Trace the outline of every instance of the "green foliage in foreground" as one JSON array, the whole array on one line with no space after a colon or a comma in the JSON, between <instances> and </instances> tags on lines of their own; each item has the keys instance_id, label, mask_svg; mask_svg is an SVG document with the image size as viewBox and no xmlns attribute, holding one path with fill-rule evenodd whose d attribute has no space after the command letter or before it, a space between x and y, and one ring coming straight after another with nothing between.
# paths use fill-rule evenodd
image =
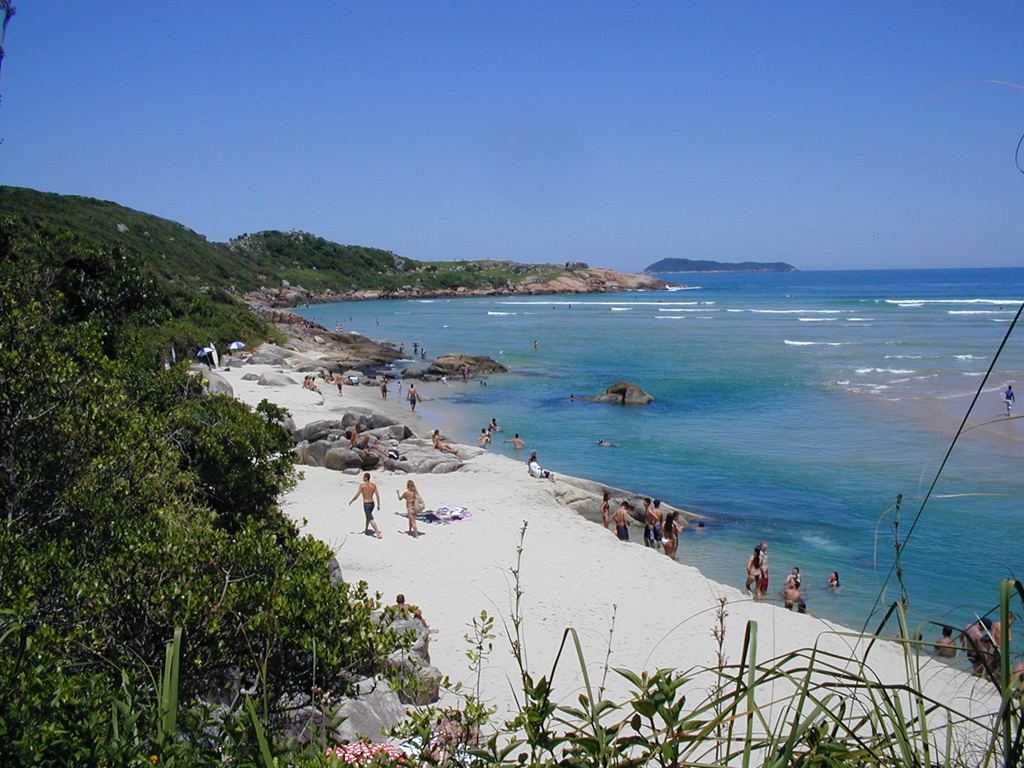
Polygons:
<instances>
[{"instance_id":1,"label":"green foliage in foreground","mask_svg":"<svg viewBox=\"0 0 1024 768\"><path fill-rule=\"evenodd\" d=\"M315 687L344 693L357 675L375 673L397 639L370 621L377 602L362 585L335 584L329 574L333 554L323 543L301 535L277 507L277 497L295 481L294 459L279 409L264 403L255 413L233 399L205 394L200 380L183 368L158 365L151 340L193 324L207 337L202 314L187 311L198 304L234 332L232 314L220 315L207 299L190 300L162 290L124 252L84 247L75 237L13 237L9 226L0 231L0 458L0 765L148 765L153 754L165 764L220 764L224 750L238 758L262 753L259 735L278 740L290 710L312 702ZM173 673L177 717L168 718L165 645L181 630Z\"/></svg>"}]
</instances>

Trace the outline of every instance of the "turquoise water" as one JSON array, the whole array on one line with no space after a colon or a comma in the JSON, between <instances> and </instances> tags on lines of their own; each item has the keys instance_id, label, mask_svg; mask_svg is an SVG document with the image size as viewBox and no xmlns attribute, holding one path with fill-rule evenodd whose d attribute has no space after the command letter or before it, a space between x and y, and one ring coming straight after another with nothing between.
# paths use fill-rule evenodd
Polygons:
<instances>
[{"instance_id":1,"label":"turquoise water","mask_svg":"<svg viewBox=\"0 0 1024 768\"><path fill-rule=\"evenodd\" d=\"M707 515L708 532L683 534L677 558L719 581L742 587L747 555L762 538L770 542L773 593L793 565L804 573L810 611L857 627L875 622L900 591L889 575L894 556L893 520L906 532L957 428L1024 299L1024 268L682 275L665 277L691 285L687 290L625 294L388 301L318 305L302 311L308 319L396 343L423 343L431 357L450 351L488 355L511 367L510 373L488 377L487 384L453 382L441 398L422 404L425 416L469 444L493 416L510 436L519 431L547 469L600 480ZM1019 331L1010 337L957 445L904 551L902 565L913 621L940 620L964 624L996 604L999 580L1014 573L1024 538L1022 454L1024 422L1006 418L1001 393L1009 382L1024 382L1024 350ZM594 395L620 380L635 382L658 399L649 406L625 408L570 400L570 395ZM840 571L844 588L834 595L823 586L831 570ZM510 446L496 444L493 449L517 456ZM612 449L597 446L599 437L615 443ZM898 513L893 508L898 493L905 498Z\"/></svg>"}]
</instances>

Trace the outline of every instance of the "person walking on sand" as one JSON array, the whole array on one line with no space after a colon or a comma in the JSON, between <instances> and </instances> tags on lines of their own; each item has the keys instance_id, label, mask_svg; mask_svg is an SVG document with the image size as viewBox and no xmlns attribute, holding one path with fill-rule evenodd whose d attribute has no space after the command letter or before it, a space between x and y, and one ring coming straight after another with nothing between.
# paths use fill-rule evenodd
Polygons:
<instances>
[{"instance_id":1,"label":"person walking on sand","mask_svg":"<svg viewBox=\"0 0 1024 768\"><path fill-rule=\"evenodd\" d=\"M349 505L362 495L363 501L363 505L366 522L363 534L369 534L371 526L377 539L381 539L382 535L373 517L374 505L375 500L378 508L380 507L380 498L378 488L371 480L370 472L363 475L363 481L354 497L350 500Z\"/></svg>"},{"instance_id":2,"label":"person walking on sand","mask_svg":"<svg viewBox=\"0 0 1024 768\"><path fill-rule=\"evenodd\" d=\"M382 400L387 400L388 394L388 378L385 374L381 379L381 383L380 388Z\"/></svg>"},{"instance_id":3,"label":"person walking on sand","mask_svg":"<svg viewBox=\"0 0 1024 768\"><path fill-rule=\"evenodd\" d=\"M516 450L520 450L525 447L525 443L516 432L514 438L504 441L504 443L512 443Z\"/></svg>"},{"instance_id":4,"label":"person walking on sand","mask_svg":"<svg viewBox=\"0 0 1024 768\"><path fill-rule=\"evenodd\" d=\"M417 527L416 516L422 510L424 506L414 482L410 479L407 483L407 490L403 493L396 491L399 500L404 500L406 504L406 511L409 523L409 528L408 533L417 539L420 534Z\"/></svg>"},{"instance_id":5,"label":"person walking on sand","mask_svg":"<svg viewBox=\"0 0 1024 768\"><path fill-rule=\"evenodd\" d=\"M1007 416L1010 416L1013 405L1015 401L1015 396L1011 385L1009 385L1004 393L1004 400L1006 407L1006 412Z\"/></svg>"},{"instance_id":6,"label":"person walking on sand","mask_svg":"<svg viewBox=\"0 0 1024 768\"><path fill-rule=\"evenodd\" d=\"M760 546L755 546L752 556L748 559L747 570L747 576L745 588L753 599L760 598L761 564L760 566L761 550Z\"/></svg>"},{"instance_id":7,"label":"person walking on sand","mask_svg":"<svg viewBox=\"0 0 1024 768\"><path fill-rule=\"evenodd\" d=\"M759 594L763 597L767 592L769 581L769 563L767 550L769 545L766 541L762 541L760 545L760 571Z\"/></svg>"},{"instance_id":8,"label":"person walking on sand","mask_svg":"<svg viewBox=\"0 0 1024 768\"><path fill-rule=\"evenodd\" d=\"M410 405L412 412L415 412L417 403L419 396L415 386L415 384L410 384L408 395L408 401Z\"/></svg>"},{"instance_id":9,"label":"person walking on sand","mask_svg":"<svg viewBox=\"0 0 1024 768\"><path fill-rule=\"evenodd\" d=\"M610 502L610 493L606 491L603 494L603 498L600 507L600 512L603 524L606 529L609 529L611 522L611 514L609 500Z\"/></svg>"},{"instance_id":10,"label":"person walking on sand","mask_svg":"<svg viewBox=\"0 0 1024 768\"><path fill-rule=\"evenodd\" d=\"M616 526L616 534L618 539L625 542L629 542L629 527L631 518L630 509L628 502L623 500L620 506L616 511L613 518Z\"/></svg>"}]
</instances>

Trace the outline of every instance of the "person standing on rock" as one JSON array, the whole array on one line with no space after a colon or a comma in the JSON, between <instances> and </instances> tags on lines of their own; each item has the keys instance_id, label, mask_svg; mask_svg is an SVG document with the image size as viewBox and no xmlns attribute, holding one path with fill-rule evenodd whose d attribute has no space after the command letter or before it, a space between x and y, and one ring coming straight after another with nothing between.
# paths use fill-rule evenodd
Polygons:
<instances>
[{"instance_id":1,"label":"person standing on rock","mask_svg":"<svg viewBox=\"0 0 1024 768\"><path fill-rule=\"evenodd\" d=\"M363 534L369 534L371 526L377 539L381 539L382 535L373 517L374 506L380 507L380 498L378 488L371 480L370 472L363 475L363 481L354 497L350 500L349 505L362 495L363 501L363 505L366 522Z\"/></svg>"},{"instance_id":2,"label":"person standing on rock","mask_svg":"<svg viewBox=\"0 0 1024 768\"><path fill-rule=\"evenodd\" d=\"M415 412L417 403L419 396L415 386L415 384L411 384L409 390L408 395L408 399L412 412Z\"/></svg>"}]
</instances>

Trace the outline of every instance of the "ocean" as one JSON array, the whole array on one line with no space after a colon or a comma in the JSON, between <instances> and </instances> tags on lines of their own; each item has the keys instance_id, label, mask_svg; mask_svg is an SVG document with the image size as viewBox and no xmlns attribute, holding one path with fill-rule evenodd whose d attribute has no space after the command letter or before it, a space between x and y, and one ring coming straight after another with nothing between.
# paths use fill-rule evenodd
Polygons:
<instances>
[{"instance_id":1,"label":"ocean","mask_svg":"<svg viewBox=\"0 0 1024 768\"><path fill-rule=\"evenodd\" d=\"M1008 384L1024 384L1024 344L1018 328L992 364L1024 300L1024 269L956 269L663 275L686 289L618 294L353 302L310 306L299 313L311 320L396 344L422 344L431 358L449 351L489 356L509 366L510 373L488 376L485 383L455 381L418 410L454 438L470 445L493 417L503 429L490 448L520 460L535 449L545 469L603 481L707 516L706 532L686 531L680 538L678 559L717 581L743 588L746 560L758 541L769 541L773 594L793 566L801 568L811 612L855 628L873 628L902 590L894 575L896 530L903 545L900 564L912 622L938 621L964 626L997 604L1000 579L1014 575L1024 538L1023 422L1007 417L1002 394ZM648 406L623 407L572 400L571 396L595 395L618 381L633 381L657 399ZM981 394L944 467L947 450L980 386ZM518 432L529 446L520 453L500 441ZM825 587L829 572L839 571L843 587L835 594ZM922 501L942 467L929 501Z\"/></svg>"}]
</instances>

